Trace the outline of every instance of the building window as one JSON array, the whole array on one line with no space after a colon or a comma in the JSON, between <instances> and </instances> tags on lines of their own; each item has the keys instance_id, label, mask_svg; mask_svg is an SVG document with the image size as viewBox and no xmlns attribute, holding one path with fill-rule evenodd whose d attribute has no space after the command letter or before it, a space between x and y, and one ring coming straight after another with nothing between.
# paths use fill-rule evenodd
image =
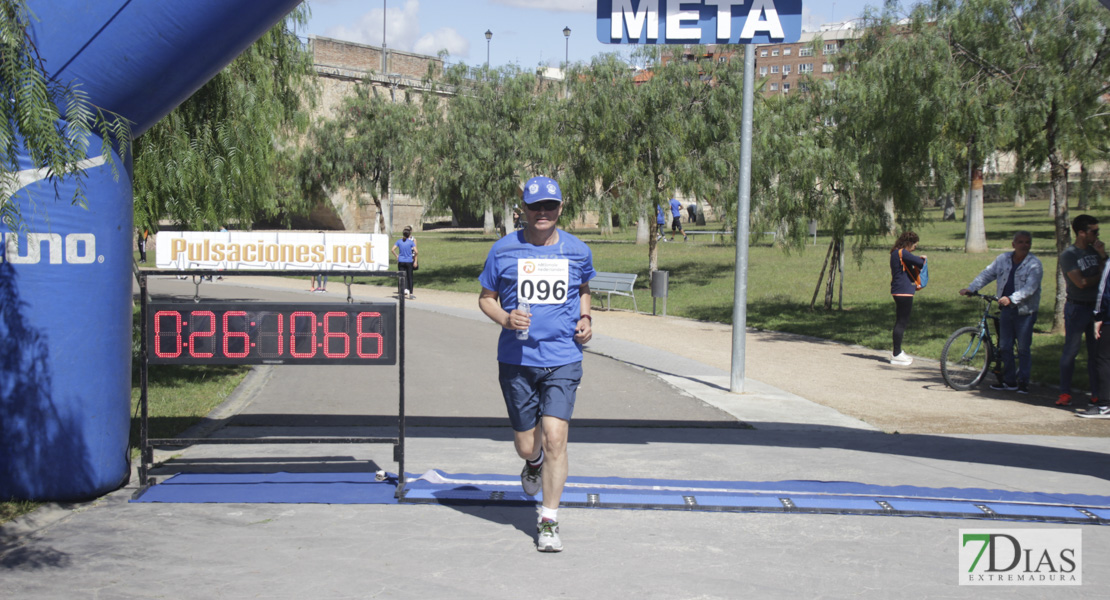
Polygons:
<instances>
[{"instance_id":1,"label":"building window","mask_svg":"<svg viewBox=\"0 0 1110 600\"><path fill-rule=\"evenodd\" d=\"M836 54L838 51L838 45L834 42L832 43L826 43L824 46L824 55Z\"/></svg>"},{"instance_id":2,"label":"building window","mask_svg":"<svg viewBox=\"0 0 1110 600\"><path fill-rule=\"evenodd\" d=\"M724 56L722 56L718 58L718 62L721 63L725 63L728 61L728 57Z\"/></svg>"},{"instance_id":3,"label":"building window","mask_svg":"<svg viewBox=\"0 0 1110 600\"><path fill-rule=\"evenodd\" d=\"M790 56L792 53L792 48L786 48L784 49L783 50L783 55L786 56Z\"/></svg>"},{"instance_id":4,"label":"building window","mask_svg":"<svg viewBox=\"0 0 1110 600\"><path fill-rule=\"evenodd\" d=\"M779 56L779 50L777 49L773 49L771 53L772 56Z\"/></svg>"},{"instance_id":5,"label":"building window","mask_svg":"<svg viewBox=\"0 0 1110 600\"><path fill-rule=\"evenodd\" d=\"M782 88L783 93L788 93L790 89L790 83L783 83Z\"/></svg>"},{"instance_id":6,"label":"building window","mask_svg":"<svg viewBox=\"0 0 1110 600\"><path fill-rule=\"evenodd\" d=\"M801 92L806 92L810 89L809 88L808 84L804 82L799 82L799 86L798 87Z\"/></svg>"},{"instance_id":7,"label":"building window","mask_svg":"<svg viewBox=\"0 0 1110 600\"><path fill-rule=\"evenodd\" d=\"M772 74L776 74L779 73L779 66L777 65L772 65L770 68Z\"/></svg>"},{"instance_id":8,"label":"building window","mask_svg":"<svg viewBox=\"0 0 1110 600\"><path fill-rule=\"evenodd\" d=\"M803 63L798 65L798 69L799 73L812 73L814 70L814 63Z\"/></svg>"},{"instance_id":9,"label":"building window","mask_svg":"<svg viewBox=\"0 0 1110 600\"><path fill-rule=\"evenodd\" d=\"M766 76L767 74L767 67L765 66L761 67L760 68L760 75L762 76Z\"/></svg>"},{"instance_id":10,"label":"building window","mask_svg":"<svg viewBox=\"0 0 1110 600\"><path fill-rule=\"evenodd\" d=\"M785 75L789 75L791 71L791 65L783 65L782 68L782 73L785 77Z\"/></svg>"},{"instance_id":11,"label":"building window","mask_svg":"<svg viewBox=\"0 0 1110 600\"><path fill-rule=\"evenodd\" d=\"M768 51L766 50L761 50L760 55L760 57L767 57L768 55Z\"/></svg>"},{"instance_id":12,"label":"building window","mask_svg":"<svg viewBox=\"0 0 1110 600\"><path fill-rule=\"evenodd\" d=\"M826 63L822 65L822 73L830 73L834 72L835 66L831 63Z\"/></svg>"},{"instance_id":13,"label":"building window","mask_svg":"<svg viewBox=\"0 0 1110 600\"><path fill-rule=\"evenodd\" d=\"M772 83L770 86L770 90L773 91L777 91L778 89L778 84L776 83Z\"/></svg>"},{"instance_id":14,"label":"building window","mask_svg":"<svg viewBox=\"0 0 1110 600\"><path fill-rule=\"evenodd\" d=\"M799 49L799 57L813 56L813 48L809 46L804 46Z\"/></svg>"}]
</instances>

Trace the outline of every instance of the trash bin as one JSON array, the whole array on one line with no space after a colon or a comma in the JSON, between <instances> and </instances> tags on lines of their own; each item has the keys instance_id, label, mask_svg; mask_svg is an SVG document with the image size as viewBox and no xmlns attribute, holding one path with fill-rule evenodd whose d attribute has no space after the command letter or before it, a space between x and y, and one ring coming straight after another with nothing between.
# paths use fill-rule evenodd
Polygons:
<instances>
[{"instance_id":1,"label":"trash bin","mask_svg":"<svg viewBox=\"0 0 1110 600\"><path fill-rule=\"evenodd\" d=\"M656 315L656 299L662 298L663 309L661 314L666 315L666 301L668 293L668 287L669 271L656 270L652 271L651 284L651 291L653 299L653 315Z\"/></svg>"}]
</instances>

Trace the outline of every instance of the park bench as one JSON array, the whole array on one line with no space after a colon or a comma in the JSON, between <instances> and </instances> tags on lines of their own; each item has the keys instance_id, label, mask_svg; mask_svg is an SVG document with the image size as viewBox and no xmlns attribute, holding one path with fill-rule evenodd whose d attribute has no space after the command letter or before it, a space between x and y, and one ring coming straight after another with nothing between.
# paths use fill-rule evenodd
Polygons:
<instances>
[{"instance_id":1,"label":"park bench","mask_svg":"<svg viewBox=\"0 0 1110 600\"><path fill-rule=\"evenodd\" d=\"M734 235L732 231L710 231L692 230L690 231L686 231L685 233L690 236L705 235L711 235L711 243L715 242L716 235L721 235L722 237Z\"/></svg>"},{"instance_id":2,"label":"park bench","mask_svg":"<svg viewBox=\"0 0 1110 600\"><path fill-rule=\"evenodd\" d=\"M638 308L636 304L636 299L633 293L634 284L637 277L636 274L605 272L597 272L595 277L589 281L590 289L592 294L603 293L607 294L606 309L611 309L611 295L615 294L632 298L634 305L634 311L638 312Z\"/></svg>"}]
</instances>

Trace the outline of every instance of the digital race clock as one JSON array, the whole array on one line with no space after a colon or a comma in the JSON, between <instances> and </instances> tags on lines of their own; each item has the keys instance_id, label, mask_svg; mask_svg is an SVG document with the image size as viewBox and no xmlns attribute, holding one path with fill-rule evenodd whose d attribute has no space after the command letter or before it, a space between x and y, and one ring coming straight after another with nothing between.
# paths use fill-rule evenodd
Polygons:
<instances>
[{"instance_id":1,"label":"digital race clock","mask_svg":"<svg viewBox=\"0 0 1110 600\"><path fill-rule=\"evenodd\" d=\"M365 304L320 303L302 304L202 302L198 303L150 303L147 308L147 356L150 364L335 364L396 365L396 305L387 303Z\"/></svg>"}]
</instances>

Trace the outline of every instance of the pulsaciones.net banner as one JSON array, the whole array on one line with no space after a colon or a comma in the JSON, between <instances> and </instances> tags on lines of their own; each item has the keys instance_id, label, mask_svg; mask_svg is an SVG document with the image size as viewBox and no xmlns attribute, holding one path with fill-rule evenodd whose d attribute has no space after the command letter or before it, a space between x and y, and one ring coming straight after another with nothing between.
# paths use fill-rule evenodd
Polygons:
<instances>
[{"instance_id":1,"label":"pulsaciones.net banner","mask_svg":"<svg viewBox=\"0 0 1110 600\"><path fill-rule=\"evenodd\" d=\"M386 234L295 232L284 231L276 232L180 232L162 231L157 236L157 267L165 269L260 270L309 270L332 271L355 270L389 270L389 240Z\"/></svg>"}]
</instances>

